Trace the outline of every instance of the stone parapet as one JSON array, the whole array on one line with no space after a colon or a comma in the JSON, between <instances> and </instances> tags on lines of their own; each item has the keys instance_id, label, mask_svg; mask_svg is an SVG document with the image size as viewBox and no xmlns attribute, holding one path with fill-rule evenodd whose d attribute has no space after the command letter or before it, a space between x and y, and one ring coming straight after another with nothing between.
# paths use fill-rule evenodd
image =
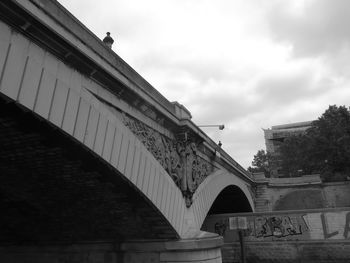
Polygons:
<instances>
[{"instance_id":1,"label":"stone parapet","mask_svg":"<svg viewBox=\"0 0 350 263\"><path fill-rule=\"evenodd\" d=\"M299 177L281 178L268 178L268 185L271 187L283 187L287 186L294 187L306 185L314 185L321 184L322 182L320 175L316 174L315 175L311 175Z\"/></svg>"}]
</instances>

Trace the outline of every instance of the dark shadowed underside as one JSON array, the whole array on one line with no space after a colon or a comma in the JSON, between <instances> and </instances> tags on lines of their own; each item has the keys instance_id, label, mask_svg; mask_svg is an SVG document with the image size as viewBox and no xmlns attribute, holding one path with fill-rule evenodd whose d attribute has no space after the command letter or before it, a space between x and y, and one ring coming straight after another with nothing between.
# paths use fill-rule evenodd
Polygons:
<instances>
[{"instance_id":1,"label":"dark shadowed underside","mask_svg":"<svg viewBox=\"0 0 350 263\"><path fill-rule=\"evenodd\" d=\"M150 203L145 200L143 195L123 179L119 173L91 152L68 136L31 113L19 108L16 104L7 101L1 96L0 101L0 207L2 216L0 218L0 243L11 243L70 242L85 240L110 240L119 241L142 238L161 239L174 239L178 236L167 221Z\"/></svg>"},{"instance_id":2,"label":"dark shadowed underside","mask_svg":"<svg viewBox=\"0 0 350 263\"><path fill-rule=\"evenodd\" d=\"M246 196L242 190L239 187L231 185L225 188L218 196L215 200L211 207L211 208L208 213L208 215L219 214L229 213L233 213L252 212L252 209Z\"/></svg>"}]
</instances>

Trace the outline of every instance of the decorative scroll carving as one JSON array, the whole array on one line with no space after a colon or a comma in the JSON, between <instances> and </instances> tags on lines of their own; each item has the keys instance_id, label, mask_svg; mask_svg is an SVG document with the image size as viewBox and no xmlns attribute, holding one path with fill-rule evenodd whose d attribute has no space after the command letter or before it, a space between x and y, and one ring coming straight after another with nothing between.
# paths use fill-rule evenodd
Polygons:
<instances>
[{"instance_id":1,"label":"decorative scroll carving","mask_svg":"<svg viewBox=\"0 0 350 263\"><path fill-rule=\"evenodd\" d=\"M137 137L159 162L171 177L183 193L187 207L191 206L193 194L200 184L214 169L213 165L199 157L197 153L197 147L195 143L188 140L180 141L171 139L163 135L139 121L130 117L123 113L123 122Z\"/></svg>"}]
</instances>

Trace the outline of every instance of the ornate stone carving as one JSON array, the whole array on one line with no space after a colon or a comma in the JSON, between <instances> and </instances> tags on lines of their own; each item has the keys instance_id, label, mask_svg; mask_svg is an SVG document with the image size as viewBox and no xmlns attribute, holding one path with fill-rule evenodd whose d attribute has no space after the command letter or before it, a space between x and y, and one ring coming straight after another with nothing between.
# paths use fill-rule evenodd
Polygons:
<instances>
[{"instance_id":1,"label":"ornate stone carving","mask_svg":"<svg viewBox=\"0 0 350 263\"><path fill-rule=\"evenodd\" d=\"M123 122L137 137L159 162L171 177L182 192L183 196L184 196L187 207L191 206L193 194L203 180L213 171L214 167L210 163L199 157L196 144L189 140L183 140L183 141L171 139L163 135L139 121L130 117L123 113Z\"/></svg>"}]
</instances>

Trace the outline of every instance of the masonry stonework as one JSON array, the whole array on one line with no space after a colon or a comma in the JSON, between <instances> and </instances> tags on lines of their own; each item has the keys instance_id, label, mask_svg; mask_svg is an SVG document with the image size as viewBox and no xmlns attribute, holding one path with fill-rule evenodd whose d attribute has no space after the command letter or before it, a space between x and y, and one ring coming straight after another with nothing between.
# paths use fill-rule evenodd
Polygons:
<instances>
[{"instance_id":1,"label":"masonry stonework","mask_svg":"<svg viewBox=\"0 0 350 263\"><path fill-rule=\"evenodd\" d=\"M336 182L323 183L318 175L307 176L294 178L266 178L260 174L256 174L255 177L258 183L255 193L255 203L257 212L279 211L286 210L312 209L346 207L350 207L350 181Z\"/></svg>"},{"instance_id":2,"label":"masonry stonework","mask_svg":"<svg viewBox=\"0 0 350 263\"><path fill-rule=\"evenodd\" d=\"M223 258L223 262L239 262L240 254L239 231L243 232L246 250L247 262L254 262L259 259L259 262L273 262L273 260L280 262L348 262L350 255L350 208L342 209L301 210L297 211L244 214L226 214L210 216L204 223L203 230L209 231L213 231L223 236L225 244L222 250Z\"/></svg>"}]
</instances>

